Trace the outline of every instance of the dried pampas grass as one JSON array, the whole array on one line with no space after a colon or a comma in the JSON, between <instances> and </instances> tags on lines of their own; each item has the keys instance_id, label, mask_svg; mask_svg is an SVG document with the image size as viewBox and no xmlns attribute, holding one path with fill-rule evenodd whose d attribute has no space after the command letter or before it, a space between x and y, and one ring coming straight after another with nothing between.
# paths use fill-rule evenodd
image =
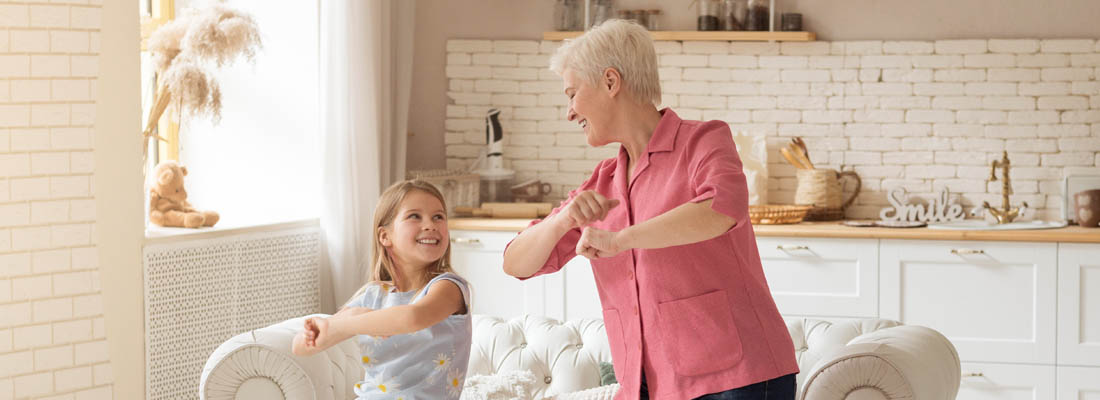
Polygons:
<instances>
[{"instance_id":1,"label":"dried pampas grass","mask_svg":"<svg viewBox=\"0 0 1100 400\"><path fill-rule=\"evenodd\" d=\"M173 94L174 103L181 109L175 110L181 114L186 110L189 116L210 115L215 123L219 122L221 117L221 95L219 85L205 70L195 63L188 60L181 60L168 69L164 76L164 91Z\"/></svg>"},{"instance_id":2,"label":"dried pampas grass","mask_svg":"<svg viewBox=\"0 0 1100 400\"><path fill-rule=\"evenodd\" d=\"M188 116L210 115L215 123L220 121L222 103L219 85L203 64L211 62L220 67L242 57L252 62L258 50L262 48L262 42L256 22L250 15L227 6L223 0L213 0L198 8L186 10L183 16L157 29L150 38L149 48L154 54L154 62L162 80L158 89L158 103L166 103L179 106L181 115L186 111ZM150 117L145 133L146 141L165 107L158 107Z\"/></svg>"}]
</instances>

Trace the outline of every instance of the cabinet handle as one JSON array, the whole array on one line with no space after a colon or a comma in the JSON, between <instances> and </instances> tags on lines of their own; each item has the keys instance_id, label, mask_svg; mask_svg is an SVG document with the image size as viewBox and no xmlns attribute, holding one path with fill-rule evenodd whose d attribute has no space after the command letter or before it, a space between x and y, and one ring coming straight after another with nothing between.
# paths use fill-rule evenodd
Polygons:
<instances>
[{"instance_id":1,"label":"cabinet handle","mask_svg":"<svg viewBox=\"0 0 1100 400\"><path fill-rule=\"evenodd\" d=\"M452 243L461 244L480 244L480 240L476 238L467 238L455 237L451 237L450 240Z\"/></svg>"},{"instance_id":2,"label":"cabinet handle","mask_svg":"<svg viewBox=\"0 0 1100 400\"><path fill-rule=\"evenodd\" d=\"M984 377L984 374L981 372L963 372L961 375L962 378L973 377Z\"/></svg>"},{"instance_id":3,"label":"cabinet handle","mask_svg":"<svg viewBox=\"0 0 1100 400\"><path fill-rule=\"evenodd\" d=\"M800 245L778 245L776 250L787 251L809 250L808 246Z\"/></svg>"},{"instance_id":4,"label":"cabinet handle","mask_svg":"<svg viewBox=\"0 0 1100 400\"><path fill-rule=\"evenodd\" d=\"M966 255L981 254L985 254L984 250L978 249L952 249L950 253L957 255Z\"/></svg>"}]
</instances>

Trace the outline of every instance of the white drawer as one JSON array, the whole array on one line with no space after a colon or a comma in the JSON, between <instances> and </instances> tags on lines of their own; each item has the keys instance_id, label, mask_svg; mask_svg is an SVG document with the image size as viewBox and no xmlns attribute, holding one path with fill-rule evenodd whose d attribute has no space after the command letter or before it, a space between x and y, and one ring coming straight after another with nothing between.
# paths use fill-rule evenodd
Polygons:
<instances>
[{"instance_id":1,"label":"white drawer","mask_svg":"<svg viewBox=\"0 0 1100 400\"><path fill-rule=\"evenodd\" d=\"M1057 367L1057 398L1060 400L1095 400L1100 399L1100 368L1090 367Z\"/></svg>"},{"instance_id":2,"label":"white drawer","mask_svg":"<svg viewBox=\"0 0 1100 400\"><path fill-rule=\"evenodd\" d=\"M878 241L874 239L833 239L758 237L757 243L764 271L772 294L781 314L794 316L876 317L878 301Z\"/></svg>"},{"instance_id":3,"label":"white drawer","mask_svg":"<svg viewBox=\"0 0 1100 400\"><path fill-rule=\"evenodd\" d=\"M908 325L928 326L944 334L956 347L963 361L1050 364L1055 363L1056 292L1056 244L1050 243L882 240L881 244L880 271L881 314L883 318L898 320Z\"/></svg>"},{"instance_id":4,"label":"white drawer","mask_svg":"<svg viewBox=\"0 0 1100 400\"><path fill-rule=\"evenodd\" d=\"M998 364L962 363L962 376L959 393L956 399L961 400L1040 400L1053 399L1055 395L1055 367L1018 364Z\"/></svg>"}]
</instances>

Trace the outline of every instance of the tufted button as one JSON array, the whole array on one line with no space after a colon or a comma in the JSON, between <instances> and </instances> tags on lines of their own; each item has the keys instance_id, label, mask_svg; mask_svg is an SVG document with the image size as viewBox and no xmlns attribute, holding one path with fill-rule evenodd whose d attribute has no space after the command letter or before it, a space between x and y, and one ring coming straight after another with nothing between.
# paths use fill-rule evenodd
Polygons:
<instances>
[{"instance_id":1,"label":"tufted button","mask_svg":"<svg viewBox=\"0 0 1100 400\"><path fill-rule=\"evenodd\" d=\"M527 343L525 341L524 343L522 343L518 346L522 349L525 349L527 347Z\"/></svg>"},{"instance_id":2,"label":"tufted button","mask_svg":"<svg viewBox=\"0 0 1100 400\"><path fill-rule=\"evenodd\" d=\"M544 383L546 384L550 384L552 380L550 376L546 376L544 379Z\"/></svg>"},{"instance_id":3,"label":"tufted button","mask_svg":"<svg viewBox=\"0 0 1100 400\"><path fill-rule=\"evenodd\" d=\"M582 349L583 348L583 344L576 344L576 346L574 346L578 349Z\"/></svg>"}]
</instances>

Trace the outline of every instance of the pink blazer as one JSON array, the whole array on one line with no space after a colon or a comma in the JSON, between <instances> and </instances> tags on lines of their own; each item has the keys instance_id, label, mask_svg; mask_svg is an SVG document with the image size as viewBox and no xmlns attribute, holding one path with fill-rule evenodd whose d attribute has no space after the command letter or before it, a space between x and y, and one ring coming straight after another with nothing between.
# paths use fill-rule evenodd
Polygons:
<instances>
[{"instance_id":1,"label":"pink blazer","mask_svg":"<svg viewBox=\"0 0 1100 400\"><path fill-rule=\"evenodd\" d=\"M755 236L748 217L747 185L728 125L720 121L683 121L667 107L645 151L638 161L628 190L626 173L627 155L621 148L618 157L601 161L588 180L570 194L563 206L581 191L592 190L622 202L594 227L616 232L664 213L684 203L713 199L712 208L738 221L727 233L703 242L660 249L625 251L613 257L591 261L601 303L616 375L622 387L615 399L638 399L643 369L651 399L688 399L743 386L798 372L792 340L770 293L757 250ZM577 228L563 236L537 275L556 272L573 257L580 232Z\"/></svg>"}]
</instances>

